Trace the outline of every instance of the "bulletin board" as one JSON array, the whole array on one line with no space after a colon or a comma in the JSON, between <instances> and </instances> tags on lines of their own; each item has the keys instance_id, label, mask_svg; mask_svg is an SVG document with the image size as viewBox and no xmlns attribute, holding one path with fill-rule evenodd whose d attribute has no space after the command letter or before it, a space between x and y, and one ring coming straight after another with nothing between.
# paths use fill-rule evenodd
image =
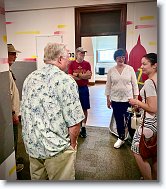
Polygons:
<instances>
[{"instance_id":1,"label":"bulletin board","mask_svg":"<svg viewBox=\"0 0 166 189\"><path fill-rule=\"evenodd\" d=\"M61 35L45 35L41 36L36 36L36 52L37 60L36 58L37 62L37 69L39 69L43 67L44 65L43 59L44 57L44 49L47 44L47 43L51 42L51 43L55 42L59 43L63 43L63 36Z\"/></svg>"}]
</instances>

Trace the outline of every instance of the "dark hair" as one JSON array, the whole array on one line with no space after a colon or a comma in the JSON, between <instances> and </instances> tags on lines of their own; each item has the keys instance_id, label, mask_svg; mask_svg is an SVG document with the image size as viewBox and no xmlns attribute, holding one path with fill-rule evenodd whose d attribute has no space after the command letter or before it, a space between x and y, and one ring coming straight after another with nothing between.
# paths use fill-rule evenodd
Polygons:
<instances>
[{"instance_id":1,"label":"dark hair","mask_svg":"<svg viewBox=\"0 0 166 189\"><path fill-rule=\"evenodd\" d=\"M125 50L121 48L117 49L114 53L114 59L116 62L116 58L120 56L125 56L126 54Z\"/></svg>"},{"instance_id":2,"label":"dark hair","mask_svg":"<svg viewBox=\"0 0 166 189\"><path fill-rule=\"evenodd\" d=\"M149 53L143 56L143 57L149 60L152 66L153 65L156 63L157 63L157 54L155 53Z\"/></svg>"}]
</instances>

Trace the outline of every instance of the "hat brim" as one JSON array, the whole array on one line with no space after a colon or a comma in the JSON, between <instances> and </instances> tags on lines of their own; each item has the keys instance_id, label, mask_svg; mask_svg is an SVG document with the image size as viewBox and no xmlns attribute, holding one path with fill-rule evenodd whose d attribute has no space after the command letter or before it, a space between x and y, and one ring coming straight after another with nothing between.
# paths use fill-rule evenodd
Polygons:
<instances>
[{"instance_id":1,"label":"hat brim","mask_svg":"<svg viewBox=\"0 0 166 189\"><path fill-rule=\"evenodd\" d=\"M7 52L12 52L21 53L21 51L15 50L13 51L9 51Z\"/></svg>"}]
</instances>

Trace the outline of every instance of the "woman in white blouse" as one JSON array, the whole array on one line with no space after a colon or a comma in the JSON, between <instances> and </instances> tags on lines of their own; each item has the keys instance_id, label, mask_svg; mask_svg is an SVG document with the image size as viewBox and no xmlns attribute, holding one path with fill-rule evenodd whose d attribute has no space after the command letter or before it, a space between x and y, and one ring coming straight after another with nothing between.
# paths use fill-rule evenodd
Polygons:
<instances>
[{"instance_id":1,"label":"woman in white blouse","mask_svg":"<svg viewBox=\"0 0 166 189\"><path fill-rule=\"evenodd\" d=\"M123 143L124 145L125 133L125 119L127 119L128 115L127 111L128 107L132 107L129 103L129 99L132 98L138 98L139 92L136 76L134 69L130 66L126 64L125 63L125 57L126 53L123 49L119 49L115 51L114 56L114 60L116 61L117 65L113 67L108 71L105 92L106 97L107 95L107 107L109 108L113 107L113 112L115 119L117 127L118 137L118 139L114 145L114 148L120 148ZM134 130L131 129L131 122L129 118L128 125L127 123L129 133L132 138L134 134Z\"/></svg>"}]
</instances>

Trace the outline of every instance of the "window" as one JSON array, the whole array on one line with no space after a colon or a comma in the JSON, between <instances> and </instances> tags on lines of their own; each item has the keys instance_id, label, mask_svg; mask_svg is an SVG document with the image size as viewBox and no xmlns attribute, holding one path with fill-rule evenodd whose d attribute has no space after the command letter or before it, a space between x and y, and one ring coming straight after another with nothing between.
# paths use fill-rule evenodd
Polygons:
<instances>
[{"instance_id":1,"label":"window","mask_svg":"<svg viewBox=\"0 0 166 189\"><path fill-rule=\"evenodd\" d=\"M115 62L113 56L116 49L111 50L113 49L107 49L105 50L97 50L97 63L108 63Z\"/></svg>"}]
</instances>

